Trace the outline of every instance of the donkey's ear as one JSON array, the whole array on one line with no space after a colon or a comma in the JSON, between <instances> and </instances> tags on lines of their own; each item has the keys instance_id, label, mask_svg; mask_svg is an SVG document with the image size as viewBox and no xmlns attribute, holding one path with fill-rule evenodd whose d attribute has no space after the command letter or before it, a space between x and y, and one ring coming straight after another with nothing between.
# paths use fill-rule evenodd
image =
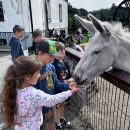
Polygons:
<instances>
[{"instance_id":1,"label":"donkey's ear","mask_svg":"<svg viewBox=\"0 0 130 130\"><path fill-rule=\"evenodd\" d=\"M88 16L91 20L94 26L101 34L106 35L111 35L110 31L108 29L106 26L102 25L101 21L100 21L97 19L91 14L88 15Z\"/></svg>"},{"instance_id":2,"label":"donkey's ear","mask_svg":"<svg viewBox=\"0 0 130 130\"><path fill-rule=\"evenodd\" d=\"M77 20L81 23L84 28L94 34L96 31L96 30L93 25L92 22L89 21L80 17L76 14L74 15Z\"/></svg>"}]
</instances>

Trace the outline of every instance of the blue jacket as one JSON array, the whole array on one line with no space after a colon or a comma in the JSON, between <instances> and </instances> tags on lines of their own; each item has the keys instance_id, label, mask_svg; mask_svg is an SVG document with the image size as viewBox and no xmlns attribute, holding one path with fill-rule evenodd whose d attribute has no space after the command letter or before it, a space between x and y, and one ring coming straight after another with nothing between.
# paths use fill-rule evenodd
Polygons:
<instances>
[{"instance_id":1,"label":"blue jacket","mask_svg":"<svg viewBox=\"0 0 130 130\"><path fill-rule=\"evenodd\" d=\"M24 55L23 49L22 48L22 44L20 40L13 37L12 37L9 43L9 45L11 48L11 49L12 62L14 62L14 60L20 56Z\"/></svg>"},{"instance_id":2,"label":"blue jacket","mask_svg":"<svg viewBox=\"0 0 130 130\"><path fill-rule=\"evenodd\" d=\"M60 80L60 70L58 66L59 60L55 59L54 59L52 63L54 65L58 79ZM66 66L68 70L68 74L67 79L71 78L70 69L68 63L68 61L63 59L63 61Z\"/></svg>"},{"instance_id":3,"label":"blue jacket","mask_svg":"<svg viewBox=\"0 0 130 130\"><path fill-rule=\"evenodd\" d=\"M41 75L40 78L39 78L37 83L34 87L43 91L48 94L53 95L55 94L55 90L57 90L64 91L69 90L69 84L67 83L62 82L58 80L55 70L54 66L51 64L45 64L47 65L43 66L40 72ZM48 112L50 108L48 107L43 107L43 113L47 113Z\"/></svg>"}]
</instances>

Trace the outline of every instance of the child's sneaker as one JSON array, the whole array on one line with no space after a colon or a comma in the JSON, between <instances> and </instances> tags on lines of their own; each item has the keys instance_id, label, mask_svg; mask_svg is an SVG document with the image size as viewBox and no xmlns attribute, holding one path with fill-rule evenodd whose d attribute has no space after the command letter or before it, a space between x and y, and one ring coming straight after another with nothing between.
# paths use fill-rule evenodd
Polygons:
<instances>
[{"instance_id":1,"label":"child's sneaker","mask_svg":"<svg viewBox=\"0 0 130 130\"><path fill-rule=\"evenodd\" d=\"M71 127L73 125L63 117L60 119L61 124L67 127Z\"/></svg>"},{"instance_id":2,"label":"child's sneaker","mask_svg":"<svg viewBox=\"0 0 130 130\"><path fill-rule=\"evenodd\" d=\"M57 124L55 130L65 130L62 125L60 125L58 126Z\"/></svg>"}]
</instances>

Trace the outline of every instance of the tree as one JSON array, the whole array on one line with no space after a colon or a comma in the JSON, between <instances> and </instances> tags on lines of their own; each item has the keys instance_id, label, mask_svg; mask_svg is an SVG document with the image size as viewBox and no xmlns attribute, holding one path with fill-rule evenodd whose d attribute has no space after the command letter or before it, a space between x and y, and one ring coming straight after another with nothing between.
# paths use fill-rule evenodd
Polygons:
<instances>
[{"instance_id":1,"label":"tree","mask_svg":"<svg viewBox=\"0 0 130 130\"><path fill-rule=\"evenodd\" d=\"M72 26L73 20L70 14L68 14L68 24L69 30Z\"/></svg>"},{"instance_id":2,"label":"tree","mask_svg":"<svg viewBox=\"0 0 130 130\"><path fill-rule=\"evenodd\" d=\"M88 11L85 9L81 8L79 9L80 13L80 16L87 16L88 15Z\"/></svg>"},{"instance_id":3,"label":"tree","mask_svg":"<svg viewBox=\"0 0 130 130\"><path fill-rule=\"evenodd\" d=\"M68 14L72 15L73 9L72 5L69 3L68 4Z\"/></svg>"}]
</instances>

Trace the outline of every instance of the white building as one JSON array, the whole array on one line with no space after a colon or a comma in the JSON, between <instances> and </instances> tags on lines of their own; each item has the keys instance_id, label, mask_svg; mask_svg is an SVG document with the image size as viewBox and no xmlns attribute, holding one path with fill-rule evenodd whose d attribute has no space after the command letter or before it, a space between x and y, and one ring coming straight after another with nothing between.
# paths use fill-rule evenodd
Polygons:
<instances>
[{"instance_id":1,"label":"white building","mask_svg":"<svg viewBox=\"0 0 130 130\"><path fill-rule=\"evenodd\" d=\"M46 20L45 5L47 5L48 19L48 28L51 29L55 28L56 29L60 31L61 30L65 30L66 34L68 34L68 1L66 0L0 0L0 51L4 45L8 46L9 41L10 39L13 35L12 30L15 24L20 25L25 28L25 34L23 38L22 37L22 41L24 49L28 49L26 48L31 45L32 41L32 39L31 34L33 30L39 28L45 32L47 23ZM44 3L47 2L47 4Z\"/></svg>"}]
</instances>

